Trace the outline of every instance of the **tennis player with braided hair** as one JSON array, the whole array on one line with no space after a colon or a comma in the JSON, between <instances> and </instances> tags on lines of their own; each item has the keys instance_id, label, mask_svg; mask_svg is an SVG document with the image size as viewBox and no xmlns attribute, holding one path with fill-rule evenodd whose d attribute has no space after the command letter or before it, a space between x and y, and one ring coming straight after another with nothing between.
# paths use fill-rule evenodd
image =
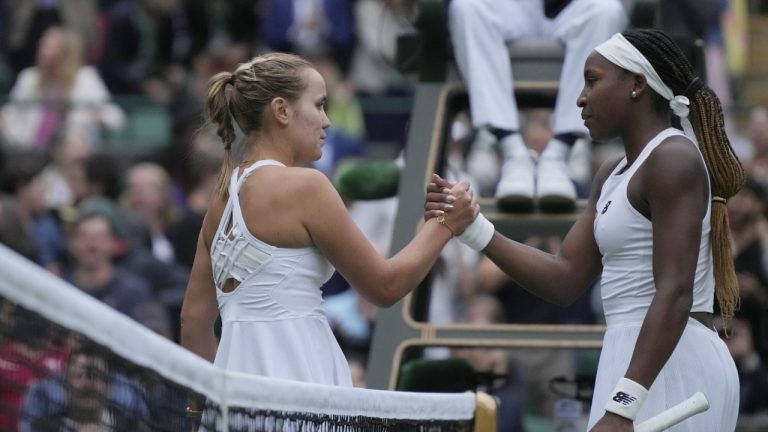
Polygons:
<instances>
[{"instance_id":1,"label":"tennis player with braided hair","mask_svg":"<svg viewBox=\"0 0 768 432\"><path fill-rule=\"evenodd\" d=\"M232 72L217 73L210 81L206 104L209 120L216 125L226 152L218 187L206 215L182 309L181 345L225 369L271 377L332 385L351 386L351 376L343 354L325 318L320 288L336 269L369 301L384 307L392 305L421 282L452 235L464 231L480 210L465 181L452 189L455 198L451 214L426 222L409 245L387 260L380 256L351 219L340 196L323 173L302 165L320 159L329 122L325 112L326 90L323 78L306 59L290 54L270 53L255 58ZM219 313L223 322L220 342L214 335L214 322ZM242 131L242 144L235 145L235 127Z\"/></svg>"},{"instance_id":2,"label":"tennis player with braided hair","mask_svg":"<svg viewBox=\"0 0 768 432\"><path fill-rule=\"evenodd\" d=\"M546 300L563 305L571 304L598 276L607 324L588 424L592 432L633 431L633 421L639 423L701 391L709 399L710 409L675 426L673 431L712 432L734 431L737 417L739 385L736 369L727 349L713 329L712 318L716 297L721 315L730 317L739 301L731 254L725 202L741 188L745 175L724 131L721 105L715 94L696 77L693 67L667 35L657 30L630 30L614 36L596 48L587 59L584 70L585 85L576 102L592 138L602 140L617 137L623 141L626 155L603 165L596 174L587 207L566 236L559 252L553 256L503 237L481 214L459 238L487 255L522 287ZM443 190L451 184L436 176L428 187L426 218L446 210ZM673 127L674 122L681 122L683 131Z\"/></svg>"}]
</instances>

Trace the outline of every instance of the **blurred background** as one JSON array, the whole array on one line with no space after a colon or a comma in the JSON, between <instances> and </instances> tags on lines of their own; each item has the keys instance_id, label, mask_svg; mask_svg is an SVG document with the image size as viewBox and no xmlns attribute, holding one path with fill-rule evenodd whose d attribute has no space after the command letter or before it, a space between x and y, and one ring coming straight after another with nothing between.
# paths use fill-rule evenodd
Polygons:
<instances>
[{"instance_id":1,"label":"blurred background","mask_svg":"<svg viewBox=\"0 0 768 432\"><path fill-rule=\"evenodd\" d=\"M230 71L253 56L270 51L291 51L309 58L326 79L329 100L327 111L332 124L323 157L313 165L333 179L342 167L373 161L395 164L395 176L408 166L404 159L409 131L414 127L412 109L419 84L427 81L460 82L449 54L443 58L422 50L429 38L423 5L446 2L407 0L0 0L0 242L171 340L178 341L179 313L203 216L218 175L223 149L213 129L202 122L202 108L208 79L217 72ZM701 73L722 100L731 142L749 173L747 187L728 203L742 303L728 341L742 378L743 416L768 416L768 87L768 0L662 0L653 2L646 24L672 30L681 41L698 42ZM601 324L601 312L594 292L567 309L551 306L518 289L492 262L452 242L431 274L431 299L417 319L437 323L512 324ZM423 356L432 359L459 358L470 364L483 383L516 402L520 412L536 412L551 418L556 405L550 388L553 375L574 375L596 359L596 353L435 348ZM364 387L377 314L337 273L323 289L330 321L349 360L358 386ZM383 255L389 253L398 206L397 192L365 196L345 195L352 215ZM465 160L473 133L464 98L451 111L440 170L471 179ZM551 138L551 106L533 102L523 109L523 132L527 147L537 150ZM607 143L579 153L573 167L588 184L594 166L617 149ZM522 233L520 239L545 250L555 251L562 237L555 232ZM424 60L434 57L445 67L446 75L436 78ZM629 15L636 1L623 1ZM702 13L684 13L686 4Z\"/></svg>"}]
</instances>

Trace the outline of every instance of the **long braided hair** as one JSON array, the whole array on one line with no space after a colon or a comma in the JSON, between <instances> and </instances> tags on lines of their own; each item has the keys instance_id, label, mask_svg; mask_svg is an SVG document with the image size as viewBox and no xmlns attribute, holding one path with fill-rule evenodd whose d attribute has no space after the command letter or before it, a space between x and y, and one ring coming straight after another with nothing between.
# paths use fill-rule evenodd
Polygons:
<instances>
[{"instance_id":1,"label":"long braided hair","mask_svg":"<svg viewBox=\"0 0 768 432\"><path fill-rule=\"evenodd\" d=\"M715 291L720 312L725 319L731 318L739 305L739 291L731 251L731 242L727 210L725 201L736 194L745 182L745 172L731 146L725 130L721 103L713 91L699 80L692 65L671 38L662 31L649 29L634 29L623 32L624 37L642 53L651 64L665 84L677 95L686 95L690 100L690 112L689 119L692 125L708 170L713 198L711 212L711 231L710 235L714 267Z\"/></svg>"}]
</instances>

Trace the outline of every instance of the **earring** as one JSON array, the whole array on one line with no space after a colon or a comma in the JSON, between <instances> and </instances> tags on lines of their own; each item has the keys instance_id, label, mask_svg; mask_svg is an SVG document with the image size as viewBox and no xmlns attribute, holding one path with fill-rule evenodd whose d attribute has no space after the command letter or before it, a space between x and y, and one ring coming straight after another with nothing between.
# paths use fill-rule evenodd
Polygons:
<instances>
[{"instance_id":1,"label":"earring","mask_svg":"<svg viewBox=\"0 0 768 432\"><path fill-rule=\"evenodd\" d=\"M637 97L637 92L633 90L631 94L631 98L634 99Z\"/></svg>"}]
</instances>

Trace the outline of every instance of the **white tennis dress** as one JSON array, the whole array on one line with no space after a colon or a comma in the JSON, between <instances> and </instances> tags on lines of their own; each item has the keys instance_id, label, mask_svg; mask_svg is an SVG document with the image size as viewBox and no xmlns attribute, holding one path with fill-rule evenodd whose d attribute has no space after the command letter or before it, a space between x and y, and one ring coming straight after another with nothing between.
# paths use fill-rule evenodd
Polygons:
<instances>
[{"instance_id":1,"label":"white tennis dress","mask_svg":"<svg viewBox=\"0 0 768 432\"><path fill-rule=\"evenodd\" d=\"M605 414L604 408L618 380L626 373L641 326L655 293L652 264L652 226L649 220L632 207L627 196L627 185L634 174L656 147L665 139L673 135L683 135L680 131L671 128L661 132L647 144L633 164L628 167L626 157L621 161L604 183L596 206L597 214L594 223L594 234L602 256L601 293L607 326L599 363L589 422L589 429ZM636 424L645 420L701 391L710 401L710 409L668 429L675 432L722 432L734 430L738 412L739 382L735 365L726 346L716 333L690 317L681 338L671 356L651 386L648 398L638 414ZM714 285L710 239L710 213L708 209L703 221L698 262L694 279L693 312L713 312Z\"/></svg>"},{"instance_id":2,"label":"white tennis dress","mask_svg":"<svg viewBox=\"0 0 768 432\"><path fill-rule=\"evenodd\" d=\"M334 270L332 266L316 248L278 248L259 240L248 231L241 210L238 193L243 182L254 170L267 165L284 165L274 160L261 160L250 166L239 176L239 168L234 170L229 190L229 197L211 248L211 260L218 304L222 322L222 333L214 364L228 370L278 378L331 385L351 387L351 377L347 362L334 336L325 316L320 288L331 276ZM223 292L221 288L229 278L240 283L232 292Z\"/></svg>"}]
</instances>

